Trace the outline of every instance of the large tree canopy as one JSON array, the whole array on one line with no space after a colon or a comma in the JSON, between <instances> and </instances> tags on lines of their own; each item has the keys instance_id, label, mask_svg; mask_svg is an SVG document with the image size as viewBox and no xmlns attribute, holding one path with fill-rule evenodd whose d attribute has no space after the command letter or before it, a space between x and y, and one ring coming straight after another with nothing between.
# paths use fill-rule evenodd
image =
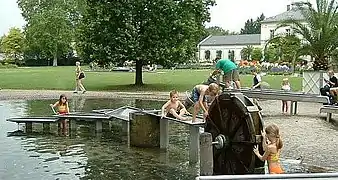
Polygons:
<instances>
[{"instance_id":1,"label":"large tree canopy","mask_svg":"<svg viewBox=\"0 0 338 180\"><path fill-rule=\"evenodd\" d=\"M289 26L291 25L291 29L295 34L300 35L303 39L303 47L299 50L315 58L313 66L314 70L328 70L328 59L332 54L332 53L338 46L338 5L336 0L316 0L316 7L314 7L309 3L298 3L297 5L302 14L304 18L304 22L295 20L293 19L284 21L280 27Z\"/></svg>"},{"instance_id":2,"label":"large tree canopy","mask_svg":"<svg viewBox=\"0 0 338 180\"><path fill-rule=\"evenodd\" d=\"M19 7L22 11L22 14L27 23L25 27L25 32L27 43L29 48L42 54L47 58L53 58L53 66L57 66L57 58L62 55L72 50L71 43L74 42L74 33L76 26L76 21L78 21L78 9L80 0L76 1L70 0L18 0Z\"/></svg>"},{"instance_id":3,"label":"large tree canopy","mask_svg":"<svg viewBox=\"0 0 338 180\"><path fill-rule=\"evenodd\" d=\"M11 60L18 64L18 59L22 59L21 57L23 52L24 46L24 36L20 29L18 28L11 28L9 31L8 35L3 36L0 40L2 50L6 55L7 60Z\"/></svg>"},{"instance_id":4,"label":"large tree canopy","mask_svg":"<svg viewBox=\"0 0 338 180\"><path fill-rule=\"evenodd\" d=\"M262 14L255 20L251 19L253 18L247 20L245 23L244 27L240 30L240 34L260 34L261 32L261 20L262 22L265 18L264 14Z\"/></svg>"},{"instance_id":5,"label":"large tree canopy","mask_svg":"<svg viewBox=\"0 0 338 180\"><path fill-rule=\"evenodd\" d=\"M135 84L139 85L143 84L142 77L142 66L146 63L172 64L175 62L184 62L192 59L196 51L196 46L198 42L203 35L205 29L204 23L209 20L209 7L214 4L214 0L159 0L155 1L143 0L117 0L113 1L105 0L100 1L92 0L87 0L88 8L84 16L81 30L82 38L79 44L84 57L104 63L113 62L123 62L127 60L132 60L136 62L136 73Z\"/></svg>"}]
</instances>

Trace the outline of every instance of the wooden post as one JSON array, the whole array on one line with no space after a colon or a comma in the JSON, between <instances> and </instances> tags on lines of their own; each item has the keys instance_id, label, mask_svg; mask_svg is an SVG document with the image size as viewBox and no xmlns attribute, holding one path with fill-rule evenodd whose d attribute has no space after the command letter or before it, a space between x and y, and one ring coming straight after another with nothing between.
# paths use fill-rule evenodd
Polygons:
<instances>
[{"instance_id":1,"label":"wooden post","mask_svg":"<svg viewBox=\"0 0 338 180\"><path fill-rule=\"evenodd\" d=\"M32 133L32 122L26 122L25 125L26 133Z\"/></svg>"},{"instance_id":2,"label":"wooden post","mask_svg":"<svg viewBox=\"0 0 338 180\"><path fill-rule=\"evenodd\" d=\"M327 113L326 121L329 122L330 122L331 116L332 118L332 113Z\"/></svg>"},{"instance_id":3,"label":"wooden post","mask_svg":"<svg viewBox=\"0 0 338 180\"><path fill-rule=\"evenodd\" d=\"M293 115L294 109L294 101L291 101L290 108L290 115Z\"/></svg>"},{"instance_id":4,"label":"wooden post","mask_svg":"<svg viewBox=\"0 0 338 180\"><path fill-rule=\"evenodd\" d=\"M297 101L295 101L294 104L294 115L298 114L297 113Z\"/></svg>"},{"instance_id":5,"label":"wooden post","mask_svg":"<svg viewBox=\"0 0 338 180\"><path fill-rule=\"evenodd\" d=\"M133 112L131 118L133 119L129 122L130 126L129 128L130 134L130 144L131 146L142 147L160 147L160 118L156 116L152 116L141 112Z\"/></svg>"},{"instance_id":6,"label":"wooden post","mask_svg":"<svg viewBox=\"0 0 338 180\"><path fill-rule=\"evenodd\" d=\"M98 132L102 132L102 120L98 119L95 121L95 129L96 127L95 131Z\"/></svg>"},{"instance_id":7,"label":"wooden post","mask_svg":"<svg viewBox=\"0 0 338 180\"><path fill-rule=\"evenodd\" d=\"M77 126L76 119L72 118L70 119L69 120L69 125L70 123L69 130L72 131L76 131L77 130Z\"/></svg>"},{"instance_id":8,"label":"wooden post","mask_svg":"<svg viewBox=\"0 0 338 180\"><path fill-rule=\"evenodd\" d=\"M213 150L212 141L212 137L211 133L206 132L202 132L204 133L200 134L200 175L203 176L208 176L213 175Z\"/></svg>"},{"instance_id":9,"label":"wooden post","mask_svg":"<svg viewBox=\"0 0 338 180\"><path fill-rule=\"evenodd\" d=\"M130 127L129 121L125 121L123 119L121 123L122 123L122 132L127 134L128 135L129 135ZM130 115L129 117L131 117Z\"/></svg>"},{"instance_id":10,"label":"wooden post","mask_svg":"<svg viewBox=\"0 0 338 180\"><path fill-rule=\"evenodd\" d=\"M198 126L190 125L190 134L189 151L189 161L190 163L194 163L198 162L199 158L198 154L199 152L199 128Z\"/></svg>"},{"instance_id":11,"label":"wooden post","mask_svg":"<svg viewBox=\"0 0 338 180\"><path fill-rule=\"evenodd\" d=\"M45 133L49 133L50 131L50 123L43 123L43 132Z\"/></svg>"},{"instance_id":12,"label":"wooden post","mask_svg":"<svg viewBox=\"0 0 338 180\"><path fill-rule=\"evenodd\" d=\"M166 150L168 148L169 144L169 121L166 119L164 118L160 120L160 147L161 149L165 149Z\"/></svg>"}]
</instances>

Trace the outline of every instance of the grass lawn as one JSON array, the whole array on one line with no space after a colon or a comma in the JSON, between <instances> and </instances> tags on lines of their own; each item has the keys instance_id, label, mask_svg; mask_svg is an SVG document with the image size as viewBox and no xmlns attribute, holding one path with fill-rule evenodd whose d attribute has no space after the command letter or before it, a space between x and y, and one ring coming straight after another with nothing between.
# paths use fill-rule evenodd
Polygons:
<instances>
[{"instance_id":1,"label":"grass lawn","mask_svg":"<svg viewBox=\"0 0 338 180\"><path fill-rule=\"evenodd\" d=\"M182 91L191 90L193 86L206 80L212 70L159 70L155 73L151 72L143 72L143 78L144 86L138 87L133 86L135 78L135 73L123 72L89 72L85 66L86 77L83 82L88 91L168 91L175 89L182 92ZM0 69L0 88L7 89L41 89L74 90L75 82L75 67L71 66L72 67L34 67L10 69ZM280 89L282 80L285 76L263 76L262 80L269 83L271 88L276 89ZM296 77L289 77L291 86L294 91L300 91L302 78ZM252 75L243 75L241 77L242 87L250 87L252 83Z\"/></svg>"}]
</instances>

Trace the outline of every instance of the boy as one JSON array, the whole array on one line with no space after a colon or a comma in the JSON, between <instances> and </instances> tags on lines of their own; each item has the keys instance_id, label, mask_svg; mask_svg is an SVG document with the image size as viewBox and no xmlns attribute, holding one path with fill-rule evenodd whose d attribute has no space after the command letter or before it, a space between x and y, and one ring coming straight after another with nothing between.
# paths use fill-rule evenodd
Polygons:
<instances>
[{"instance_id":1,"label":"boy","mask_svg":"<svg viewBox=\"0 0 338 180\"><path fill-rule=\"evenodd\" d=\"M230 86L230 82L231 84L233 80L235 82L237 89L240 89L241 87L239 76L239 74L237 70L237 66L235 63L228 59L223 59L217 60L220 58L217 58L216 69L211 75L212 76L219 74L220 74L222 70L224 74L223 78L223 82L225 83L226 88L229 88Z\"/></svg>"},{"instance_id":2,"label":"boy","mask_svg":"<svg viewBox=\"0 0 338 180\"><path fill-rule=\"evenodd\" d=\"M211 83L210 85L206 85L200 84L201 85L196 85L192 91L192 99L194 103L194 110L192 116L192 122L195 122L196 118L197 115L201 108L203 110L203 114L204 120L208 115L208 110L207 101L205 97L205 95L215 96L218 95L219 91L219 86L215 83Z\"/></svg>"},{"instance_id":3,"label":"boy","mask_svg":"<svg viewBox=\"0 0 338 180\"><path fill-rule=\"evenodd\" d=\"M178 97L178 93L176 90L172 90L170 93L170 100L167 101L162 107L162 118L165 117L178 118L176 119L183 120L187 120L188 118L182 116L185 114L189 114L184 105L180 102Z\"/></svg>"},{"instance_id":4,"label":"boy","mask_svg":"<svg viewBox=\"0 0 338 180\"><path fill-rule=\"evenodd\" d=\"M252 69L251 71L254 76L253 79L253 84L252 89L257 89L255 88L260 89L261 89L261 83L262 79L261 81L261 76L258 74L256 69Z\"/></svg>"}]
</instances>

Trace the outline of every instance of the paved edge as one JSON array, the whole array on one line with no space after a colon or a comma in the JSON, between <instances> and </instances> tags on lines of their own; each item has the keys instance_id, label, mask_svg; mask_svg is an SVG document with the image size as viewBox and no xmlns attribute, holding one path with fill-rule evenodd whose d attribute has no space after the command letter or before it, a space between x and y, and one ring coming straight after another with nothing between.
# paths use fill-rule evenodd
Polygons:
<instances>
[{"instance_id":1,"label":"paved edge","mask_svg":"<svg viewBox=\"0 0 338 180\"><path fill-rule=\"evenodd\" d=\"M68 98L77 97L82 96L80 97L93 98L137 98L150 99L165 100L169 99L169 92L154 92L142 91L130 92L108 91L88 91L84 94L80 92L78 93L73 93L73 91L55 90L20 90L14 89L16 90L8 89L4 89L0 90L0 100L26 99L58 99L61 94L65 94ZM181 100L185 99L186 94L181 92L180 94Z\"/></svg>"}]
</instances>

